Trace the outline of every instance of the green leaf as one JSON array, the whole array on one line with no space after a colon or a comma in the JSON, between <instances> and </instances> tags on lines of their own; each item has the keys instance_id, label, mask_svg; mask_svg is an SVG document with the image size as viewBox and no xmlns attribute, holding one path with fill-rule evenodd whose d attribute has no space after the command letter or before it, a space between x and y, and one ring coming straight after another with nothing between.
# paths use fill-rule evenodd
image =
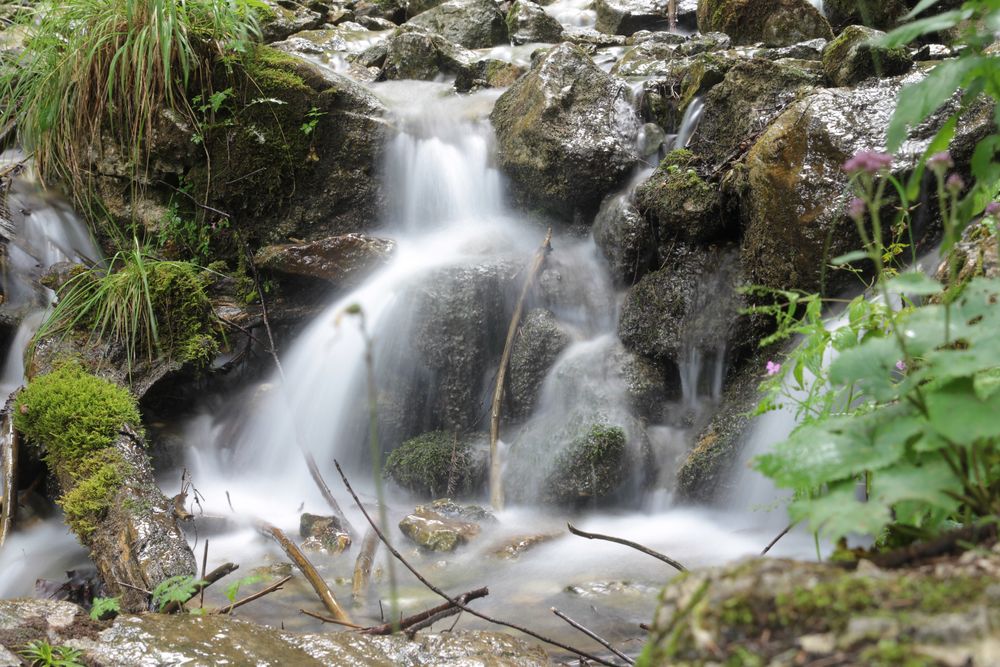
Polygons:
<instances>
[{"instance_id":1,"label":"green leaf","mask_svg":"<svg viewBox=\"0 0 1000 667\"><path fill-rule=\"evenodd\" d=\"M914 8L901 19L904 21L909 21L913 19L917 16L931 7L937 4L941 0L920 0Z\"/></svg>"},{"instance_id":2,"label":"green leaf","mask_svg":"<svg viewBox=\"0 0 1000 667\"><path fill-rule=\"evenodd\" d=\"M868 253L862 250L855 250L836 257L831 260L831 264L838 265L845 264L866 259L868 258Z\"/></svg>"},{"instance_id":3,"label":"green leaf","mask_svg":"<svg viewBox=\"0 0 1000 667\"><path fill-rule=\"evenodd\" d=\"M943 460L936 458L920 464L901 464L875 473L872 478L870 501L889 507L895 507L905 501L918 501L911 506L919 509L911 512L911 516L901 517L897 515L897 519L913 525L920 525L922 516L930 507L938 509L942 516L957 510L958 504L948 493L961 491L961 483Z\"/></svg>"},{"instance_id":4,"label":"green leaf","mask_svg":"<svg viewBox=\"0 0 1000 667\"><path fill-rule=\"evenodd\" d=\"M931 427L938 433L955 444L968 446L980 441L1000 437L1000 421L997 417L1000 412L1000 394L993 394L984 400L977 396L971 379L963 378L949 383L925 394L925 402Z\"/></svg>"},{"instance_id":5,"label":"green leaf","mask_svg":"<svg viewBox=\"0 0 1000 667\"><path fill-rule=\"evenodd\" d=\"M888 148L892 153L899 149L907 135L908 128L918 125L945 103L963 84L966 74L978 66L979 58L960 58L941 62L922 80L903 88L899 95L897 106L889 127L887 137Z\"/></svg>"},{"instance_id":6,"label":"green leaf","mask_svg":"<svg viewBox=\"0 0 1000 667\"><path fill-rule=\"evenodd\" d=\"M878 503L865 502L857 498L857 481L849 480L831 486L828 492L819 497L797 499L790 505L790 515L793 520L807 520L812 529L834 540L850 533L877 535L892 519L890 508Z\"/></svg>"},{"instance_id":7,"label":"green leaf","mask_svg":"<svg viewBox=\"0 0 1000 667\"><path fill-rule=\"evenodd\" d=\"M910 271L899 275L892 279L886 284L886 288L893 293L925 296L937 294L942 291L943 287L939 282L919 271Z\"/></svg>"},{"instance_id":8,"label":"green leaf","mask_svg":"<svg viewBox=\"0 0 1000 667\"><path fill-rule=\"evenodd\" d=\"M859 345L843 351L831 365L829 373L830 381L836 385L849 385L855 383L875 400L886 401L894 399L897 395L896 386L893 380L896 369L896 363L904 357L895 338L870 338Z\"/></svg>"},{"instance_id":9,"label":"green leaf","mask_svg":"<svg viewBox=\"0 0 1000 667\"><path fill-rule=\"evenodd\" d=\"M1000 367L995 367L977 373L973 379L973 386L976 396L982 401L989 401L1000 388Z\"/></svg>"},{"instance_id":10,"label":"green leaf","mask_svg":"<svg viewBox=\"0 0 1000 667\"><path fill-rule=\"evenodd\" d=\"M873 40L875 44L887 48L894 48L908 44L923 35L949 29L970 18L974 11L963 9L946 12L914 21L900 26L893 30L883 37Z\"/></svg>"}]
</instances>

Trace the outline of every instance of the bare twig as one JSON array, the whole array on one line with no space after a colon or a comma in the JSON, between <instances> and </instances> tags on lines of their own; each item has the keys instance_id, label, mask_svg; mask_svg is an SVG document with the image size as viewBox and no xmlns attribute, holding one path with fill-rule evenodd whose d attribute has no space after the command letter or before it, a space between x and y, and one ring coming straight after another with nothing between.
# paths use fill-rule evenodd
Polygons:
<instances>
[{"instance_id":1,"label":"bare twig","mask_svg":"<svg viewBox=\"0 0 1000 667\"><path fill-rule=\"evenodd\" d=\"M308 559L302 552L280 529L275 526L262 522L259 526L260 530L269 535L278 542L286 554L303 574L315 591L326 609L338 620L344 622L350 622L350 618L337 602L332 591L318 572Z\"/></svg>"},{"instance_id":2,"label":"bare twig","mask_svg":"<svg viewBox=\"0 0 1000 667\"><path fill-rule=\"evenodd\" d=\"M423 584L429 589L456 607L472 615L491 623L511 628L544 642L571 652L594 662L611 667L617 667L614 663L540 634L522 626L488 616L473 609L453 598L429 581L418 571L394 548L370 516L351 486L339 463L335 461L335 466L345 486L364 516L385 546L396 559L401 563Z\"/></svg>"},{"instance_id":3,"label":"bare twig","mask_svg":"<svg viewBox=\"0 0 1000 667\"><path fill-rule=\"evenodd\" d=\"M361 606L367 597L367 591L369 584L371 571L378 546L380 542L376 533L370 528L366 531L360 551L356 560L352 582L352 598L355 606Z\"/></svg>"},{"instance_id":4,"label":"bare twig","mask_svg":"<svg viewBox=\"0 0 1000 667\"><path fill-rule=\"evenodd\" d=\"M343 621L303 609L300 609L300 613L322 621L328 623L344 626L359 630L364 629L362 626L349 622Z\"/></svg>"},{"instance_id":5,"label":"bare twig","mask_svg":"<svg viewBox=\"0 0 1000 667\"><path fill-rule=\"evenodd\" d=\"M166 604L160 611L167 614L175 613L181 610L186 603L200 594L204 589L223 578L227 576L239 568L239 565L230 562L222 565L216 568L212 571L204 575L200 581L195 582L194 586L194 590L188 598L182 602L176 601L172 601Z\"/></svg>"},{"instance_id":6,"label":"bare twig","mask_svg":"<svg viewBox=\"0 0 1000 667\"><path fill-rule=\"evenodd\" d=\"M0 499L0 548L4 544L6 537L12 530L16 519L17 503L17 481L18 459L20 441L18 433L14 426L13 413L13 396L8 402L8 409L4 411L0 459L2 459L2 472L4 485Z\"/></svg>"},{"instance_id":7,"label":"bare twig","mask_svg":"<svg viewBox=\"0 0 1000 667\"><path fill-rule=\"evenodd\" d=\"M675 560L640 544L617 537L583 531L576 528L571 524L567 523L568 531L574 535L588 539L594 539L608 541L630 547L664 562L673 567L679 571L687 571L685 567Z\"/></svg>"},{"instance_id":8,"label":"bare twig","mask_svg":"<svg viewBox=\"0 0 1000 667\"><path fill-rule=\"evenodd\" d=\"M271 593L281 589L283 585L292 579L292 575L288 575L258 592L241 599L225 607L216 610L215 614L229 614L235 609L248 603L263 597Z\"/></svg>"},{"instance_id":9,"label":"bare twig","mask_svg":"<svg viewBox=\"0 0 1000 667\"><path fill-rule=\"evenodd\" d=\"M498 451L498 446L501 410L505 389L506 372L508 367L514 340L519 327L525 300L551 248L552 231L550 227L540 247L535 253L527 273L510 322L505 343L496 378L491 408L490 445L490 477L489 481L491 505L497 510L502 509L504 504L501 470L501 463Z\"/></svg>"},{"instance_id":10,"label":"bare twig","mask_svg":"<svg viewBox=\"0 0 1000 667\"><path fill-rule=\"evenodd\" d=\"M765 555L786 535L787 535L796 524L798 522L792 522L783 529L761 552L761 556Z\"/></svg>"},{"instance_id":11,"label":"bare twig","mask_svg":"<svg viewBox=\"0 0 1000 667\"><path fill-rule=\"evenodd\" d=\"M457 614L461 609L450 602L446 603L400 620L397 629L405 631L432 618L438 617L441 613L451 610ZM486 586L460 595L455 600L462 604L487 596L489 592ZM392 634L395 629L393 623L386 623L381 625L362 629L361 634L384 635Z\"/></svg>"},{"instance_id":12,"label":"bare twig","mask_svg":"<svg viewBox=\"0 0 1000 667\"><path fill-rule=\"evenodd\" d=\"M201 574L202 579L204 580L206 576L207 566L207 559L208 553L209 541L206 537L206 541L204 547L202 567ZM204 594L205 588L202 588L200 592L200 607L204 609Z\"/></svg>"},{"instance_id":13,"label":"bare twig","mask_svg":"<svg viewBox=\"0 0 1000 667\"><path fill-rule=\"evenodd\" d=\"M669 0L668 5L668 23L670 32L675 32L677 27L677 0Z\"/></svg>"},{"instance_id":14,"label":"bare twig","mask_svg":"<svg viewBox=\"0 0 1000 667\"><path fill-rule=\"evenodd\" d=\"M615 648L607 641L556 608L552 606L551 610L554 614L565 621L573 627L599 643L623 660L628 664L635 664L633 660Z\"/></svg>"}]
</instances>

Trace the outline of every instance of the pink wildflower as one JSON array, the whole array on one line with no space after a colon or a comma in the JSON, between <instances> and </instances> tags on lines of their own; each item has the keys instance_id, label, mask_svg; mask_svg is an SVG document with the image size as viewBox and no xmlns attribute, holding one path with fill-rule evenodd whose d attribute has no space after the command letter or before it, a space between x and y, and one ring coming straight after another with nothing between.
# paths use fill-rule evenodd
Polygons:
<instances>
[{"instance_id":1,"label":"pink wildflower","mask_svg":"<svg viewBox=\"0 0 1000 667\"><path fill-rule=\"evenodd\" d=\"M861 151L844 163L842 169L849 174L866 173L874 175L883 169L887 169L891 166L893 159L891 155L881 152L865 151Z\"/></svg>"},{"instance_id":2,"label":"pink wildflower","mask_svg":"<svg viewBox=\"0 0 1000 667\"><path fill-rule=\"evenodd\" d=\"M769 376L773 376L780 372L781 364L769 360L766 365L766 374Z\"/></svg>"}]
</instances>

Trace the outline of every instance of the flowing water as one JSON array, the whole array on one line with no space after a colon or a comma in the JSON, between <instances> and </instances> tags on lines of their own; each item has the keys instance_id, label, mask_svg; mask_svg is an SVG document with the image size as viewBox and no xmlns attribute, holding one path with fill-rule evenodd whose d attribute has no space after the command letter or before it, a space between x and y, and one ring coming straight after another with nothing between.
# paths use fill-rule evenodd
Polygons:
<instances>
[{"instance_id":1,"label":"flowing water","mask_svg":"<svg viewBox=\"0 0 1000 667\"><path fill-rule=\"evenodd\" d=\"M242 572L285 559L278 548L251 528L249 518L264 519L295 535L302 510L324 515L328 509L310 479L298 447L311 451L355 527L365 526L332 468L335 458L345 466L366 502L373 500L367 440L365 334L371 336L378 389L411 388L401 410L420 420L421 405L412 398L435 393L420 352L423 312L416 306L446 288L448 277L518 276L546 232L510 209L502 177L495 166L495 146L488 115L500 90L456 96L447 83L393 82L372 87L395 115L398 131L389 141L382 177L390 198L379 235L393 237L398 247L390 263L354 291L340 296L281 354L284 374L220 399L186 425L187 463L202 501L192 538L197 550L210 538L209 567L231 560L243 564ZM673 466L690 445L689 424L670 422L646 425L632 413L619 369L612 363L620 346L615 332L622 295L614 286L593 238L556 234L547 267L539 281L548 307L572 340L547 374L534 412L503 433L505 458L528 457L514 505L499 513L497 526L457 555L418 555L395 529L389 531L396 543L429 577L453 593L488 584L491 596L475 604L482 610L529 625L549 635L582 644L578 634L546 611L554 605L633 653L642 647L638 624L650 620L658 589L674 572L663 564L619 545L582 540L565 533L565 523L638 541L692 566L706 566L757 553L783 528L787 518L768 484L753 486L731 509L677 508L670 501ZM624 426L632 457L647 449L665 471L653 490L645 491L638 474L625 485L619 510L568 512L540 507L536 501L544 474L571 440L568 427L599 419ZM0 554L0 596L28 594L35 576L54 576L83 557L61 524L46 523L16 534ZM15 265L16 274L27 276L62 259L99 257L74 218L49 201L26 215L11 251L31 259ZM722 343L708 359L693 345L682 360L683 407L711 409L720 394L726 354ZM296 629L317 629L321 626L297 611L316 604L298 577L284 592L240 611L247 617ZM315 557L339 599L349 600L353 556ZM388 598L384 549L379 555L372 600L353 614L358 623L378 622L380 601ZM513 562L494 555L507 538L543 534L550 538ZM431 595L408 576L400 578L401 607L408 613L433 603ZM546 8L565 22L593 24L582 3L568 0ZM487 410L495 366L482 368L471 393L480 414ZM17 363L29 334L18 333L4 371L4 382L19 384L24 369ZM809 557L813 547L810 537L793 533L781 542L773 553ZM660 150L687 144L700 112L700 104L692 104L684 124ZM413 500L390 488L388 506L391 527L413 507ZM36 326L52 296L44 296L25 320L25 332ZM750 434L754 452L777 436L766 428ZM507 322L505 317L491 333L499 357ZM168 471L161 480L167 494L176 493L178 474ZM463 618L460 627L484 627L475 619ZM616 198L626 202L637 179ZM507 314L512 304L506 293L500 308ZM364 319L346 312L358 306Z\"/></svg>"}]
</instances>

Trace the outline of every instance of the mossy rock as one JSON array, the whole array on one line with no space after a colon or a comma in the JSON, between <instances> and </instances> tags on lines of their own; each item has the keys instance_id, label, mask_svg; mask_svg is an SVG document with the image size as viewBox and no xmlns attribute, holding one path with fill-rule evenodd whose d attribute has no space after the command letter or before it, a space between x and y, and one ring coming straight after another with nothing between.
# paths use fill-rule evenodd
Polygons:
<instances>
[{"instance_id":1,"label":"mossy rock","mask_svg":"<svg viewBox=\"0 0 1000 667\"><path fill-rule=\"evenodd\" d=\"M67 360L49 373L34 378L17 397L14 409L14 425L33 445L44 448L49 463L78 463L86 457L111 445L125 426L138 427L141 422L135 399L128 391L106 380L86 372L79 362Z\"/></svg>"},{"instance_id":2,"label":"mossy rock","mask_svg":"<svg viewBox=\"0 0 1000 667\"><path fill-rule=\"evenodd\" d=\"M580 506L606 498L617 490L627 475L627 451L625 430L618 426L600 423L589 427L556 457L552 472L542 484L541 500L549 504L571 506Z\"/></svg>"},{"instance_id":3,"label":"mossy rock","mask_svg":"<svg viewBox=\"0 0 1000 667\"><path fill-rule=\"evenodd\" d=\"M487 48L509 42L505 18L493 0L449 0L417 15L407 22L411 25L426 29L441 36L450 42L470 49Z\"/></svg>"},{"instance_id":4,"label":"mossy rock","mask_svg":"<svg viewBox=\"0 0 1000 667\"><path fill-rule=\"evenodd\" d=\"M823 0L823 10L833 29L838 32L850 25L862 25L879 30L888 30L895 27L899 19L909 11L907 4L904 0Z\"/></svg>"},{"instance_id":5,"label":"mossy rock","mask_svg":"<svg viewBox=\"0 0 1000 667\"><path fill-rule=\"evenodd\" d=\"M678 148L666 156L653 175L636 190L637 209L653 223L660 243L669 243L675 240L698 243L706 243L723 237L727 229L721 214L720 192L718 186L707 182L698 172L699 165L696 156L688 150Z\"/></svg>"},{"instance_id":6,"label":"mossy rock","mask_svg":"<svg viewBox=\"0 0 1000 667\"><path fill-rule=\"evenodd\" d=\"M541 5L531 0L515 0L507 14L505 21L511 41L515 44L525 44L531 42L554 43L560 42L563 34L563 27L557 20L545 12Z\"/></svg>"},{"instance_id":7,"label":"mossy rock","mask_svg":"<svg viewBox=\"0 0 1000 667\"><path fill-rule=\"evenodd\" d=\"M816 38L833 39L833 34L827 19L807 0L698 0L698 27L701 32L721 32L730 36L734 44L741 45L763 43L767 46L784 46Z\"/></svg>"},{"instance_id":8,"label":"mossy rock","mask_svg":"<svg viewBox=\"0 0 1000 667\"><path fill-rule=\"evenodd\" d=\"M1000 590L993 575L1000 567L1000 555L995 550L968 564L950 563L898 571L881 571L866 563L852 573L834 565L767 559L755 559L719 568L687 573L677 577L664 588L648 642L636 664L640 667L715 665L719 664L752 665L785 664L780 656L799 656L805 661L860 665L991 664L1000 636Z\"/></svg>"},{"instance_id":9,"label":"mossy rock","mask_svg":"<svg viewBox=\"0 0 1000 667\"><path fill-rule=\"evenodd\" d=\"M886 34L863 26L854 25L846 27L839 36L827 45L823 52L822 62L827 78L836 86L850 86L872 77L893 76L903 74L912 67L913 61L905 47L890 49L877 46L873 42Z\"/></svg>"},{"instance_id":10,"label":"mossy rock","mask_svg":"<svg viewBox=\"0 0 1000 667\"><path fill-rule=\"evenodd\" d=\"M406 489L422 497L430 498L453 494L458 495L470 495L480 491L486 475L486 459L475 446L476 439L468 436L461 436L441 431L435 431L408 440L388 455L384 469L384 475Z\"/></svg>"}]
</instances>

